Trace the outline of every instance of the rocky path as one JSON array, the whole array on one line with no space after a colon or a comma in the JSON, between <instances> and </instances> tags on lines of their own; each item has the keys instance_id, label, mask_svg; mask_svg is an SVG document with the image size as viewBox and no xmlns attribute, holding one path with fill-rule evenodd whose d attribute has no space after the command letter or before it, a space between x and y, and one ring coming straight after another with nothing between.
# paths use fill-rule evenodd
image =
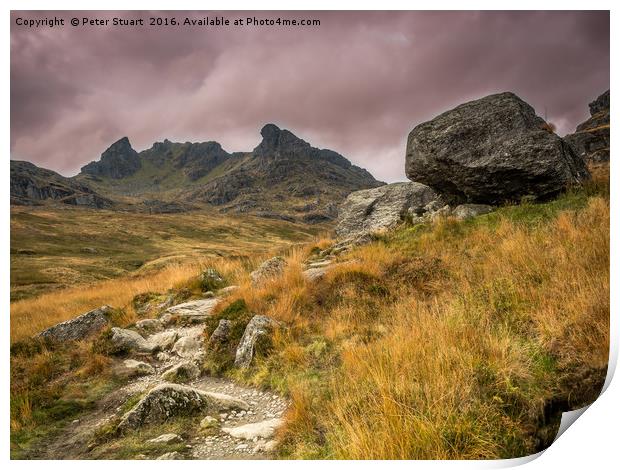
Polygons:
<instances>
[{"instance_id":1,"label":"rocky path","mask_svg":"<svg viewBox=\"0 0 620 470\"><path fill-rule=\"evenodd\" d=\"M198 414L202 419L199 428L188 430L184 438L175 434L160 435L155 442L185 444L185 452L165 453L156 458L165 459L238 459L269 458L275 445L273 438L288 404L284 398L270 392L239 385L230 379L202 376L200 368L204 355L204 322L220 299L202 299L168 307L161 317L139 321L132 329L113 328L110 340L112 351L124 351L127 355L113 365L117 374L131 377L128 382L110 393L98 403L95 410L82 416L64 428L62 432L48 439L34 458L51 459L70 459L89 458L89 452L93 449L92 438L96 430L121 418L128 400L137 395L147 396L158 386L180 387L183 391L206 392L206 398L215 397L224 403L233 402L238 406L223 405L222 409L209 408ZM172 419L177 412L182 417L185 410L180 406L171 408ZM76 325L82 325L84 321L77 318ZM175 326L179 321L190 326ZM142 429L135 429L135 433L139 435ZM62 330L72 327L70 322ZM148 458L137 454L135 458Z\"/></svg>"}]
</instances>

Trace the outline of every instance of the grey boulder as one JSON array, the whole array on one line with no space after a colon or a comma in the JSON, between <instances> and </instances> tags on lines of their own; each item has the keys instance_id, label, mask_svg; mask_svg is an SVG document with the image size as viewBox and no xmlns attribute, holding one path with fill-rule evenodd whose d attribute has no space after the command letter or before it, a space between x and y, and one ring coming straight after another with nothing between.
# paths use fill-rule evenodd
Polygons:
<instances>
[{"instance_id":1,"label":"grey boulder","mask_svg":"<svg viewBox=\"0 0 620 470\"><path fill-rule=\"evenodd\" d=\"M117 427L118 432L123 432L140 428L147 425L162 423L175 417L193 415L205 412L217 412L231 410L246 410L250 407L242 400L227 395L209 392L183 385L166 383L157 386L151 390L129 411L122 417Z\"/></svg>"},{"instance_id":2,"label":"grey boulder","mask_svg":"<svg viewBox=\"0 0 620 470\"><path fill-rule=\"evenodd\" d=\"M180 382L189 381L194 379L200 376L200 370L194 362L190 361L185 361L177 364L173 366L162 374L162 379L166 381L173 382Z\"/></svg>"},{"instance_id":3,"label":"grey boulder","mask_svg":"<svg viewBox=\"0 0 620 470\"><path fill-rule=\"evenodd\" d=\"M110 340L110 352L114 353L129 352L150 353L154 351L154 347L148 342L138 333L132 330L124 329L116 327L113 327L111 331L112 333Z\"/></svg>"},{"instance_id":4,"label":"grey boulder","mask_svg":"<svg viewBox=\"0 0 620 470\"><path fill-rule=\"evenodd\" d=\"M55 325L45 330L38 334L39 337L51 339L57 341L77 340L86 338L100 331L109 324L108 314L112 311L112 307L106 305L83 314L75 318Z\"/></svg>"},{"instance_id":5,"label":"grey boulder","mask_svg":"<svg viewBox=\"0 0 620 470\"><path fill-rule=\"evenodd\" d=\"M253 270L250 274L253 286L257 286L268 279L276 277L282 274L287 263L285 259L279 256L276 256L264 262L254 271Z\"/></svg>"},{"instance_id":6,"label":"grey boulder","mask_svg":"<svg viewBox=\"0 0 620 470\"><path fill-rule=\"evenodd\" d=\"M415 127L409 134L406 155L406 175L411 180L428 185L444 196L449 203L462 202L496 204L520 200L523 196L545 199L553 196L569 186L577 184L590 177L584 162L565 141L549 130L544 120L537 116L531 106L512 93L507 92L493 95L463 104Z\"/></svg>"},{"instance_id":7,"label":"grey boulder","mask_svg":"<svg viewBox=\"0 0 620 470\"><path fill-rule=\"evenodd\" d=\"M452 209L452 216L462 220L474 217L492 212L494 208L492 206L481 204L462 204Z\"/></svg>"},{"instance_id":8,"label":"grey boulder","mask_svg":"<svg viewBox=\"0 0 620 470\"><path fill-rule=\"evenodd\" d=\"M360 238L366 235L390 229L402 222L409 215L422 216L428 211L429 203L437 200L438 196L431 188L423 184L410 182L401 182L382 186L376 188L358 191L349 194L339 210L336 232L337 236L342 239Z\"/></svg>"},{"instance_id":9,"label":"grey boulder","mask_svg":"<svg viewBox=\"0 0 620 470\"><path fill-rule=\"evenodd\" d=\"M277 322L266 316L262 315L255 315L246 326L244 333L237 348L234 365L243 369L249 367L253 358L257 341L261 338L267 337L271 335L274 328L278 326Z\"/></svg>"}]
</instances>

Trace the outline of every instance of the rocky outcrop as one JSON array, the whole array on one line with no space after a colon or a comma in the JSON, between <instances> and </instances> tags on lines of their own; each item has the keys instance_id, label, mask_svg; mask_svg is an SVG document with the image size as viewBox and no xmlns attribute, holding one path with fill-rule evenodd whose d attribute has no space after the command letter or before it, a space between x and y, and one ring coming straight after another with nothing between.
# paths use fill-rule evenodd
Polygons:
<instances>
[{"instance_id":1,"label":"rocky outcrop","mask_svg":"<svg viewBox=\"0 0 620 470\"><path fill-rule=\"evenodd\" d=\"M39 337L50 339L54 341L59 341L80 340L93 335L99 332L109 325L109 314L113 309L109 306L103 306L99 308L92 310L73 319L55 325L45 330L38 334Z\"/></svg>"},{"instance_id":2,"label":"rocky outcrop","mask_svg":"<svg viewBox=\"0 0 620 470\"><path fill-rule=\"evenodd\" d=\"M232 409L245 410L249 408L248 404L241 400L227 395L202 391L198 389L176 384L162 384L152 389L129 411L122 417L117 427L118 433L140 428L147 425L161 423L178 416L188 416L204 412L218 412Z\"/></svg>"},{"instance_id":3,"label":"rocky outcrop","mask_svg":"<svg viewBox=\"0 0 620 470\"><path fill-rule=\"evenodd\" d=\"M286 265L286 260L278 255L265 261L255 270L250 273L250 277L253 285L257 286L264 282L265 280L276 277L282 274Z\"/></svg>"},{"instance_id":4,"label":"rocky outcrop","mask_svg":"<svg viewBox=\"0 0 620 470\"><path fill-rule=\"evenodd\" d=\"M406 174L409 179L430 186L450 202L463 202L497 204L509 201L519 201L524 195L540 199L552 197L567 187L579 183L588 178L589 174L584 162L566 142L550 131L544 120L537 116L531 106L512 93L500 93L463 104L429 121L417 126L409 133L406 157Z\"/></svg>"},{"instance_id":5,"label":"rocky outcrop","mask_svg":"<svg viewBox=\"0 0 620 470\"><path fill-rule=\"evenodd\" d=\"M243 368L249 367L254 356L256 344L261 338L269 338L272 334L274 329L278 326L277 322L266 316L262 315L255 315L250 321L246 327L243 335L237 348L234 363L236 367Z\"/></svg>"},{"instance_id":6,"label":"rocky outcrop","mask_svg":"<svg viewBox=\"0 0 620 470\"><path fill-rule=\"evenodd\" d=\"M336 233L339 238L346 239L353 239L369 234L393 228L409 216L422 216L432 209L431 203L438 200L437 194L429 187L419 183L403 182L405 183L395 183L371 189L353 192L347 198L340 208Z\"/></svg>"},{"instance_id":7,"label":"rocky outcrop","mask_svg":"<svg viewBox=\"0 0 620 470\"><path fill-rule=\"evenodd\" d=\"M18 205L36 205L48 201L77 206L84 206L94 208L111 208L115 205L112 200L102 196L87 185L62 176L55 172L38 167L28 162L10 160L10 188L11 204Z\"/></svg>"},{"instance_id":8,"label":"rocky outcrop","mask_svg":"<svg viewBox=\"0 0 620 470\"><path fill-rule=\"evenodd\" d=\"M587 120L577 126L575 133L563 137L573 148L577 154L587 161L596 163L609 161L610 155L610 92L607 90L589 105L591 117Z\"/></svg>"},{"instance_id":9,"label":"rocky outcrop","mask_svg":"<svg viewBox=\"0 0 620 470\"><path fill-rule=\"evenodd\" d=\"M141 168L141 161L139 155L132 147L127 137L123 137L114 143L102 153L100 160L92 162L82 167L81 172L92 176L109 178L114 179L121 179L132 175Z\"/></svg>"}]
</instances>

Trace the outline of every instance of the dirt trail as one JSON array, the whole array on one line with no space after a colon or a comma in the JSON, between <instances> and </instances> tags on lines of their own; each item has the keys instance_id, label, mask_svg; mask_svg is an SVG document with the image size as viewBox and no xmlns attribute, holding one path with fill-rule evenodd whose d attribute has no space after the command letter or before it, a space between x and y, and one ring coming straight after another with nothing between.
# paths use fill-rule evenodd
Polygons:
<instances>
[{"instance_id":1,"label":"dirt trail","mask_svg":"<svg viewBox=\"0 0 620 470\"><path fill-rule=\"evenodd\" d=\"M250 439L236 438L223 431L222 428L229 428L274 419L281 418L289 404L285 399L275 394L249 387L242 386L229 379L202 376L182 384L209 392L222 393L243 400L249 405L249 409L244 411L234 411L218 414L218 421L207 436L196 429L188 433L191 437L185 441L186 450L183 454L183 458L199 459L260 459L269 458L270 452L263 448L270 438L255 437ZM161 376L166 371L178 364L188 360L188 355L182 357L168 349L165 353L155 355L131 354L130 358L149 363L154 369L154 373L134 378L109 394L97 404L95 410L84 413L57 433L46 438L30 457L36 459L89 459L93 435L99 427L118 417L127 400L160 384L167 383ZM203 324L189 327L167 327L163 331L176 331L179 339L186 337L200 337L204 329ZM198 350L190 359L197 359L202 351ZM147 340L151 335L144 335ZM124 362L120 359L118 365Z\"/></svg>"}]
</instances>

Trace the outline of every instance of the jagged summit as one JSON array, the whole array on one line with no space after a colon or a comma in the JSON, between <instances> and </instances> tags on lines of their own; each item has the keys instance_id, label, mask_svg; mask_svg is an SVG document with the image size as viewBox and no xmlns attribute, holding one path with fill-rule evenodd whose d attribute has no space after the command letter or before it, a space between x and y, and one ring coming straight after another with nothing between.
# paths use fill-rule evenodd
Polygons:
<instances>
[{"instance_id":1,"label":"jagged summit","mask_svg":"<svg viewBox=\"0 0 620 470\"><path fill-rule=\"evenodd\" d=\"M132 147L129 141L128 137L123 137L114 143L102 153L100 161L96 162L92 162L82 167L81 172L85 174L89 174L98 177L109 177L115 179L120 179L132 175L141 167L141 163L139 155Z\"/></svg>"},{"instance_id":2,"label":"jagged summit","mask_svg":"<svg viewBox=\"0 0 620 470\"><path fill-rule=\"evenodd\" d=\"M119 139L103 152L100 159L84 166L79 174L70 180L99 194L153 210L185 210L205 205L216 206L221 212L248 213L268 217L309 222L319 222L333 219L336 215L337 207L350 192L383 185L367 171L354 165L342 155L331 150L316 148L290 131L269 123L260 130L262 139L252 152L227 153L217 141L179 143L165 139L140 152L133 149L127 136Z\"/></svg>"}]
</instances>

